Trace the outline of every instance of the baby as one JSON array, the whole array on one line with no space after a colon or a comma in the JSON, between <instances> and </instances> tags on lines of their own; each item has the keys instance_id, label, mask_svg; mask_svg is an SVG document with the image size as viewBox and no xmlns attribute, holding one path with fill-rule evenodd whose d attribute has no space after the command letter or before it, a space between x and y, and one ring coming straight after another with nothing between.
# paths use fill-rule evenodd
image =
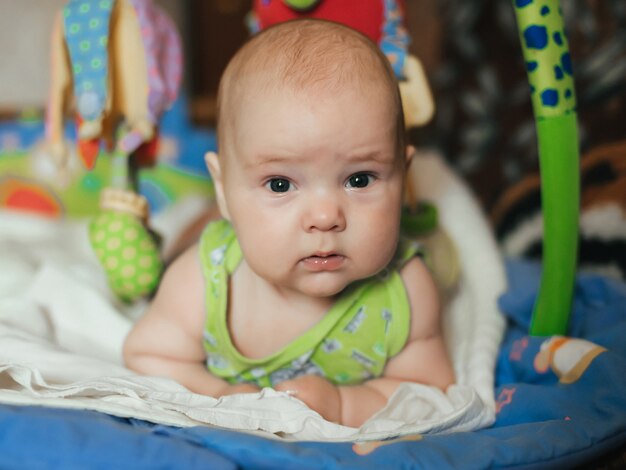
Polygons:
<instances>
[{"instance_id":1,"label":"baby","mask_svg":"<svg viewBox=\"0 0 626 470\"><path fill-rule=\"evenodd\" d=\"M419 256L417 245L399 237L404 179L414 150L406 146L402 108L397 83L387 59L369 39L343 25L315 20L298 20L274 26L252 38L233 58L222 77L218 95L218 133L220 154L209 153L205 158L214 181L222 220L208 224L198 243L182 254L167 270L152 304L127 337L123 353L127 366L141 373L171 377L195 392L217 397L235 393L258 392L263 386L290 392L328 420L356 427L382 408L402 381L429 384L444 389L455 380L440 330L440 305L434 281Z\"/></svg>"}]
</instances>

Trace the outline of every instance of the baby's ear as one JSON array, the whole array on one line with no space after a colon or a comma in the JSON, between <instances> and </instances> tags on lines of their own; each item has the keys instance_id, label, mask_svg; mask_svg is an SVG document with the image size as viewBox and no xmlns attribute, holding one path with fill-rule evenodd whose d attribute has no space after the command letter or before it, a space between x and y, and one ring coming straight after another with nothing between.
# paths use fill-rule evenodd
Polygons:
<instances>
[{"instance_id":1,"label":"baby's ear","mask_svg":"<svg viewBox=\"0 0 626 470\"><path fill-rule=\"evenodd\" d=\"M213 180L218 207L223 218L230 220L224 196L223 184L221 167L218 155L214 152L207 152L205 155L205 162Z\"/></svg>"}]
</instances>

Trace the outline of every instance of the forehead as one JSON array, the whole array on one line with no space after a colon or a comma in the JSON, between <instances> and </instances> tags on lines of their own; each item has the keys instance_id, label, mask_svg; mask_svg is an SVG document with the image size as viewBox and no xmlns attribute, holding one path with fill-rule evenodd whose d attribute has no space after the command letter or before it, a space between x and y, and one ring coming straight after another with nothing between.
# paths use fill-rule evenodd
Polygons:
<instances>
[{"instance_id":1,"label":"forehead","mask_svg":"<svg viewBox=\"0 0 626 470\"><path fill-rule=\"evenodd\" d=\"M237 154L248 155L260 152L277 152L281 151L297 153L334 146L338 152L349 153L356 151L384 147L395 144L396 128L397 124L391 99L378 89L342 87L342 89L323 92L313 92L309 90L277 89L260 93L250 93L246 100L242 100L232 122L232 127L228 133L227 140L238 150Z\"/></svg>"},{"instance_id":2,"label":"forehead","mask_svg":"<svg viewBox=\"0 0 626 470\"><path fill-rule=\"evenodd\" d=\"M396 109L394 97L394 90L389 88L378 80L361 81L357 80L343 82L331 80L321 80L304 87L273 80L271 76L252 75L240 81L236 95L231 102L234 106L230 107L240 118L249 114L251 110L270 110L279 105L283 107L293 107L314 110L332 109L338 101L347 102L353 101L355 105L344 111L348 112L357 107L370 108L373 113L394 113Z\"/></svg>"}]
</instances>

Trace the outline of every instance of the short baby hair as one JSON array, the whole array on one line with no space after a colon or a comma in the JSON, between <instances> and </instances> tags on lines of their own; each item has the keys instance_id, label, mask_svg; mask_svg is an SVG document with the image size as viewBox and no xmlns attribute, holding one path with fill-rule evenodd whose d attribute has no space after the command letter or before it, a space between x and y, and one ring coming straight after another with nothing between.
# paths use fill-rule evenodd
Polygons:
<instances>
[{"instance_id":1,"label":"short baby hair","mask_svg":"<svg viewBox=\"0 0 626 470\"><path fill-rule=\"evenodd\" d=\"M217 105L217 129L219 142L224 142L224 129L234 124L236 111L244 104L249 92L259 94L285 86L293 91L324 92L338 91L346 86L378 89L393 107L392 114L396 118L398 151L403 152L405 144L404 116L396 77L388 60L376 45L364 35L346 26L325 20L301 19L277 24L253 36L233 57L223 74L219 85Z\"/></svg>"}]
</instances>

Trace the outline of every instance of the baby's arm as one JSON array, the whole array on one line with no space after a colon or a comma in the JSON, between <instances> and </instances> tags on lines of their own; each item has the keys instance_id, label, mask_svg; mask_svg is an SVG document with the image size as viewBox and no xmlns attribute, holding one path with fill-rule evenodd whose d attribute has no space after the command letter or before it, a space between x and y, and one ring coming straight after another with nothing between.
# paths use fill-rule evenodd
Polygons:
<instances>
[{"instance_id":1,"label":"baby's arm","mask_svg":"<svg viewBox=\"0 0 626 470\"><path fill-rule=\"evenodd\" d=\"M440 324L440 305L437 290L431 275L421 260L416 258L407 263L401 273L408 294L411 311L411 324L408 342L401 352L388 362L382 376L368 381L360 385L336 387L324 379L316 376L308 376L279 384L277 389L294 391L295 395L327 419L346 425L357 427L379 410L384 407L388 399L402 382L413 382L436 386L444 390L454 382L454 372L442 336Z\"/></svg>"},{"instance_id":2,"label":"baby's arm","mask_svg":"<svg viewBox=\"0 0 626 470\"><path fill-rule=\"evenodd\" d=\"M181 255L167 270L162 280L155 298L143 316L138 320L125 341L123 355L127 367L145 375L162 376L172 378L192 391L216 397L233 393L258 391L256 387L246 384L232 386L211 374L207 369L204 361L206 356L202 344L202 335L205 317L205 287L198 254L198 246L193 246Z\"/></svg>"}]
</instances>

